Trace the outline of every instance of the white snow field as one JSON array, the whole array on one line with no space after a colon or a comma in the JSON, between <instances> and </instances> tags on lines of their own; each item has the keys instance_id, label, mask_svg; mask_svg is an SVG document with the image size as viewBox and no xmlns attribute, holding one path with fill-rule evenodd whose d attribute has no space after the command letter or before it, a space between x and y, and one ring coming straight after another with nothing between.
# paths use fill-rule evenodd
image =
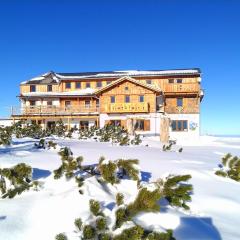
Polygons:
<instances>
[{"instance_id":1,"label":"white snow field","mask_svg":"<svg viewBox=\"0 0 240 240\"><path fill-rule=\"evenodd\" d=\"M89 164L97 163L100 156L104 156L108 159L114 160L120 158L137 158L140 162L142 180L152 181L169 174L191 174L194 191L190 205L190 212L171 207L164 202L160 203L161 209L159 213L148 213L137 216L135 221L139 224L150 229L173 229L176 240L240 240L240 183L224 178L216 176L214 172L224 154L229 152L234 155L240 156L240 138L232 138L202 137L199 141L188 143L180 143L183 148L182 154L176 151L181 145L174 147L173 151L163 153L159 139L151 138L145 139L141 146L113 146L109 143L103 143L79 140L57 140L61 146L70 146L75 156L84 156L84 163ZM105 210L107 215L117 191L123 192L127 202L132 201L136 195L137 187L132 180L124 180L117 186L112 186L108 184L103 188L94 178L89 178L84 185L84 195L79 195L75 180L67 181L63 177L59 180L53 180L52 171L60 166L61 162L56 150L38 150L34 148L34 141L30 139L15 139L10 147L0 148L0 167L8 167L21 162L31 165L34 169L33 175L35 179L41 179L44 183L44 188L37 192L32 190L12 199L0 199L0 240L53 240L57 233L65 232L71 240L79 239L74 231L74 219L80 217L84 220L88 219L89 199L93 198L100 201L102 205L109 207Z\"/></svg>"}]
</instances>

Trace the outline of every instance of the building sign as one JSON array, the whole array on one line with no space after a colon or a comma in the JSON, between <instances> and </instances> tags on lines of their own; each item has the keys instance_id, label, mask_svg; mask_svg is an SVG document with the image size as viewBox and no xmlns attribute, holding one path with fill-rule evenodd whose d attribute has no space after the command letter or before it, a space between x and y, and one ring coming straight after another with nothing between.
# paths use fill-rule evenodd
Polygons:
<instances>
[{"instance_id":1,"label":"building sign","mask_svg":"<svg viewBox=\"0 0 240 240\"><path fill-rule=\"evenodd\" d=\"M115 103L113 104L109 104L107 108L107 112L112 113L116 113L133 112L149 112L148 103Z\"/></svg>"}]
</instances>

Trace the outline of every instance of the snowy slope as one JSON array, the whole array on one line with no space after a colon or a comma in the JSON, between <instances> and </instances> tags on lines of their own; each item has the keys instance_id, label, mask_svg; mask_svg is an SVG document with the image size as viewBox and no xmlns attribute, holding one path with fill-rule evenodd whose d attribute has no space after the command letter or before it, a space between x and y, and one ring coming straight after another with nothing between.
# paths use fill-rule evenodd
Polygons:
<instances>
[{"instance_id":1,"label":"snowy slope","mask_svg":"<svg viewBox=\"0 0 240 240\"><path fill-rule=\"evenodd\" d=\"M173 152L162 152L160 143L154 139L146 139L142 146L131 146L127 147L113 146L109 143L99 143L87 141L71 140L59 140L59 145L70 146L74 154L84 156L84 163L96 163L101 155L113 160L120 158L139 158L142 171L142 177L145 181L154 180L169 173L176 174L192 174L191 182L195 188L190 212L184 212L161 203L161 213L148 213L137 218L138 223L151 229L156 228L174 228L174 236L181 240L200 240L217 239L236 240L240 239L240 232L238 228L240 224L240 183L214 175L214 170L217 166L223 154L230 152L234 155L240 155L240 139L230 139L205 137L199 142L183 147L183 153ZM78 239L74 233L74 227L73 222L75 218L80 217L84 220L88 218L88 200L94 197L107 207L113 201L114 195L118 189L108 186L108 192L91 179L85 186L87 195L80 195L74 181L67 182L63 179L55 181L50 173L60 165L60 159L55 150L39 150L33 149L33 141L29 139L15 141L13 146L6 148L0 148L0 168L22 162L29 164L34 168L34 176L37 180L40 176L45 184L41 191L25 193L13 199L0 199L0 239L9 240L28 240L37 239L52 240L58 232L68 232L72 239ZM133 198L137 188L125 180L119 187L129 201ZM146 143L150 147L144 147Z\"/></svg>"}]
</instances>

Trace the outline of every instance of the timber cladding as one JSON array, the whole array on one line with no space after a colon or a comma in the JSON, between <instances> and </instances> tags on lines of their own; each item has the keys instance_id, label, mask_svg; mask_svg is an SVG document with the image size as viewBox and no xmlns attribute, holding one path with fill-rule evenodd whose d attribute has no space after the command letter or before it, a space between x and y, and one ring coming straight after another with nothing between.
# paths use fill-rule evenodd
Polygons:
<instances>
[{"instance_id":1,"label":"timber cladding","mask_svg":"<svg viewBox=\"0 0 240 240\"><path fill-rule=\"evenodd\" d=\"M139 100L140 96L144 96L144 103L149 105L148 106L148 110L147 112L155 112L156 106L156 93L148 89L138 85L131 82L126 81L124 82L119 83L121 84L116 85L109 89L103 92L100 96L100 112L106 113L108 111L106 107L114 103L111 103L111 96L115 96L115 103L120 104L128 108L127 104L129 104L125 102L125 96L129 96L130 98L130 103L135 105L140 104ZM133 110L134 113L134 111L138 111L138 110ZM143 112L146 112L144 109ZM120 110L120 112L124 112L122 111ZM139 110L139 112L141 112L141 110Z\"/></svg>"},{"instance_id":2,"label":"timber cladding","mask_svg":"<svg viewBox=\"0 0 240 240\"><path fill-rule=\"evenodd\" d=\"M59 92L59 85L57 84L23 84L25 85L20 85L20 93L29 93L30 91L30 87L31 85L35 85L36 87L36 92L48 92L48 85L52 85L52 91L55 92Z\"/></svg>"},{"instance_id":3,"label":"timber cladding","mask_svg":"<svg viewBox=\"0 0 240 240\"><path fill-rule=\"evenodd\" d=\"M199 113L199 106L200 108L199 98L195 97L166 97L165 100L165 112L168 113ZM183 103L182 106L177 106L177 99L180 98L181 98Z\"/></svg>"}]
</instances>

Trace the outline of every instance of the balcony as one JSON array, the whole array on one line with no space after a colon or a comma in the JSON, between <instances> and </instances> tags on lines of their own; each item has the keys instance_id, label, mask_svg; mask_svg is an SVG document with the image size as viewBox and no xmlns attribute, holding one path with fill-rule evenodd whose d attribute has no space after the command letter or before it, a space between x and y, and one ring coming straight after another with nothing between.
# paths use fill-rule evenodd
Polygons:
<instances>
[{"instance_id":1,"label":"balcony","mask_svg":"<svg viewBox=\"0 0 240 240\"><path fill-rule=\"evenodd\" d=\"M34 115L43 115L41 116L48 115L55 115L53 116L60 115L91 115L98 114L99 112L99 108L95 106L90 106L80 105L78 106L70 106L66 107L56 106L26 106L21 108L17 108L13 107L12 110L12 116L25 115L25 116Z\"/></svg>"},{"instance_id":2,"label":"balcony","mask_svg":"<svg viewBox=\"0 0 240 240\"><path fill-rule=\"evenodd\" d=\"M197 83L181 83L173 84L171 83L164 86L164 92L169 92L173 93L172 92L176 93L178 92L182 93L180 92L190 92L188 93L196 92L200 92L200 85Z\"/></svg>"},{"instance_id":3,"label":"balcony","mask_svg":"<svg viewBox=\"0 0 240 240\"><path fill-rule=\"evenodd\" d=\"M109 113L138 113L149 112L149 104L147 103L114 103L106 105L105 111Z\"/></svg>"}]
</instances>

